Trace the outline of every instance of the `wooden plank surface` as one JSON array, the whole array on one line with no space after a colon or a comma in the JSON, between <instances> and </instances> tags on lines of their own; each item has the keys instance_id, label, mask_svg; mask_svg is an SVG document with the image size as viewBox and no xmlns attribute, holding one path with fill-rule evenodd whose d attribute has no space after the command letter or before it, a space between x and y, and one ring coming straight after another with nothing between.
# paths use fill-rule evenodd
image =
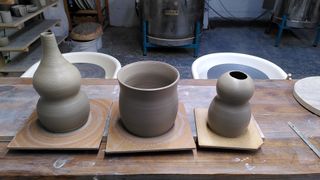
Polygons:
<instances>
[{"instance_id":1,"label":"wooden plank surface","mask_svg":"<svg viewBox=\"0 0 320 180\"><path fill-rule=\"evenodd\" d=\"M90 99L90 114L87 122L83 126L76 130L70 132L64 133L53 133L45 129L40 125L37 114L35 110L28 119L21 130L20 130L9 144L8 147L10 149L25 150L95 150L99 149L100 143L102 139L104 131L104 128L106 124L107 116L111 108L112 102L107 100L101 99Z\"/></svg>"},{"instance_id":2,"label":"wooden plank surface","mask_svg":"<svg viewBox=\"0 0 320 180\"><path fill-rule=\"evenodd\" d=\"M231 150L223 150L201 149L191 152L172 152L114 155L105 154L104 150L106 145L104 140L99 151L93 152L31 152L9 151L6 147L9 142L0 142L0 177L17 177L22 176L26 177L33 176L43 179L53 176L63 178L77 177L82 178L93 178L112 177L116 179L127 178L141 179L142 178L207 179L215 177L232 179L237 178L281 178L320 179L320 160L291 129L287 124L288 120L293 122L301 132L305 134L315 146L320 147L320 118L302 107L292 96L294 81L267 80L265 81L255 81L256 92L251 100L253 114L265 136L264 145L257 152L246 152ZM9 78L0 78L0 136L7 135L14 135L23 124L25 118L32 112L38 97L31 85L31 79ZM179 100L184 103L190 124L195 136L194 115L192 110L196 107L207 107L216 93L215 88L216 80L182 80L179 84ZM82 90L86 92L91 99L97 97L117 100L119 89L116 80L94 79L82 79Z\"/></svg>"},{"instance_id":3,"label":"wooden plank surface","mask_svg":"<svg viewBox=\"0 0 320 180\"><path fill-rule=\"evenodd\" d=\"M259 132L259 129L253 115L251 116L251 120L245 133L237 137L231 138L221 136L212 131L207 124L208 118L208 108L197 108L194 110L195 116L196 126L198 143L200 147L213 148L229 149L242 150L258 150L263 143L262 137Z\"/></svg>"},{"instance_id":4,"label":"wooden plank surface","mask_svg":"<svg viewBox=\"0 0 320 180\"><path fill-rule=\"evenodd\" d=\"M184 106L182 103L179 103L178 113L173 127L169 131L162 135L155 137L148 138L135 136L126 130L120 121L119 107L119 103L117 101L112 104L112 109L108 132L106 151L106 153L132 153L151 152L172 151L191 150L196 148L189 123L186 114Z\"/></svg>"},{"instance_id":5,"label":"wooden plank surface","mask_svg":"<svg viewBox=\"0 0 320 180\"><path fill-rule=\"evenodd\" d=\"M0 5L11 5L15 3L15 0L0 0Z\"/></svg>"},{"instance_id":6,"label":"wooden plank surface","mask_svg":"<svg viewBox=\"0 0 320 180\"><path fill-rule=\"evenodd\" d=\"M42 7L36 11L28 14L22 17L13 17L13 22L9 23L0 23L0 28L19 28L23 23L40 14L48 7L54 6L57 5L58 0L47 0L47 2L46 6Z\"/></svg>"},{"instance_id":7,"label":"wooden plank surface","mask_svg":"<svg viewBox=\"0 0 320 180\"><path fill-rule=\"evenodd\" d=\"M90 15L94 14L94 15L98 13L97 10L93 10L89 9L90 10L79 10L75 13L77 14L81 14Z\"/></svg>"},{"instance_id":8,"label":"wooden plank surface","mask_svg":"<svg viewBox=\"0 0 320 180\"><path fill-rule=\"evenodd\" d=\"M29 46L34 42L40 37L40 33L44 32L48 30L53 26L57 24L58 24L59 20L44 20L42 21L37 23L33 25L29 25L31 26L30 30L29 28L26 28L22 30L13 37L9 37L9 41L10 41L8 45L3 47L0 47L0 51L28 51Z\"/></svg>"}]
</instances>

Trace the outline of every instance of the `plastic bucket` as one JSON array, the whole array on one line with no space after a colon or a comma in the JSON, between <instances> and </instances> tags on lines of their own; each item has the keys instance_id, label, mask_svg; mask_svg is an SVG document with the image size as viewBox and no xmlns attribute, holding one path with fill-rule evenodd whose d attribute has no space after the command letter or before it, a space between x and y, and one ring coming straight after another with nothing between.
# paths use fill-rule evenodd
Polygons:
<instances>
[{"instance_id":1,"label":"plastic bucket","mask_svg":"<svg viewBox=\"0 0 320 180\"><path fill-rule=\"evenodd\" d=\"M102 47L102 40L101 36L96 39L91 41L79 41L71 40L72 44L72 52L95 52Z\"/></svg>"}]
</instances>

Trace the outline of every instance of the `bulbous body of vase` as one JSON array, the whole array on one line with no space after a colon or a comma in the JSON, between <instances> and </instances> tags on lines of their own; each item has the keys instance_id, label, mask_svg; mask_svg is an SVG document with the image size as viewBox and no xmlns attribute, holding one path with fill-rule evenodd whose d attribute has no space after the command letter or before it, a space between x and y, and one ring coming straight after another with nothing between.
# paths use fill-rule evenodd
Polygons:
<instances>
[{"instance_id":1,"label":"bulbous body of vase","mask_svg":"<svg viewBox=\"0 0 320 180\"><path fill-rule=\"evenodd\" d=\"M55 37L53 33L41 33L42 53L43 53L41 61L33 77L33 86L40 96L40 98L37 104L37 112L40 123L48 130L54 132L68 132L79 128L87 122L90 110L89 101L85 93L80 91L81 79L80 73L76 67L64 59L58 48Z\"/></svg>"},{"instance_id":2,"label":"bulbous body of vase","mask_svg":"<svg viewBox=\"0 0 320 180\"><path fill-rule=\"evenodd\" d=\"M142 61L127 65L120 70L118 74L118 80L120 85L119 106L121 121L126 129L133 134L143 137L152 137L161 135L165 133L173 127L177 115L178 107L178 103L177 84L180 76L178 71L173 67L165 63L150 61Z\"/></svg>"},{"instance_id":3,"label":"bulbous body of vase","mask_svg":"<svg viewBox=\"0 0 320 180\"><path fill-rule=\"evenodd\" d=\"M250 76L244 73L238 71L234 71L225 73L218 78L216 89L217 87L217 95L210 104L208 112L208 124L211 130L218 134L222 136L229 137L235 137L239 136L245 132L250 122L251 116L251 107L248 101L252 96L254 92L254 86L253 81Z\"/></svg>"}]
</instances>

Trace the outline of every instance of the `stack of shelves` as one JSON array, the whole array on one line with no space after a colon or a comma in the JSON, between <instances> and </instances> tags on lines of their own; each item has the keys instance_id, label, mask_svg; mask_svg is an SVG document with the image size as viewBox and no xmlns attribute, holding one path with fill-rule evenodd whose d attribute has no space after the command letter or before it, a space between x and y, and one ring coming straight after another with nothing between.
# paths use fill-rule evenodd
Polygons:
<instances>
[{"instance_id":1,"label":"stack of shelves","mask_svg":"<svg viewBox=\"0 0 320 180\"><path fill-rule=\"evenodd\" d=\"M30 23L26 26L24 26L24 23L43 13L43 11L49 7L57 6L58 0L47 0L46 6L42 7L33 13L29 13L25 16L21 17L13 17L13 21L10 23L0 23L0 28L5 30L7 28L14 28L20 30L9 37L10 43L4 47L0 47L0 52L2 53L9 52L7 53L14 52L25 52L10 60L12 62L5 64L2 62L2 66L0 68L0 72L4 73L17 72L22 72L26 71L29 67L31 65L39 60L41 55L40 46L32 47L32 52L29 52L31 46L33 46L34 42L38 40L40 36L40 33L47 31L52 27L59 24L60 20L47 20L43 19L43 20ZM59 44L67 37L56 37ZM0 59L1 62L5 60Z\"/></svg>"}]
</instances>

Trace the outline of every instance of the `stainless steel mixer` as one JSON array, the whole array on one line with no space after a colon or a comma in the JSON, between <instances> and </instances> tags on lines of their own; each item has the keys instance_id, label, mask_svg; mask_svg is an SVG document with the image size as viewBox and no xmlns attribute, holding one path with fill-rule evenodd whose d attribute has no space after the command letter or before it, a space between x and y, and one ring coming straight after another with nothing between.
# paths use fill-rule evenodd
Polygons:
<instances>
[{"instance_id":1,"label":"stainless steel mixer","mask_svg":"<svg viewBox=\"0 0 320 180\"><path fill-rule=\"evenodd\" d=\"M320 1L318 0L277 0L274 7L274 15L272 21L276 23L281 23L283 16L286 15L286 26L290 27L299 28L313 28L317 26L319 22L320 14Z\"/></svg>"},{"instance_id":2,"label":"stainless steel mixer","mask_svg":"<svg viewBox=\"0 0 320 180\"><path fill-rule=\"evenodd\" d=\"M192 43L195 37L195 28L196 22L200 20L203 16L204 0L140 0L143 20L148 22L148 27L147 31L149 42L155 44L165 46L179 46L186 45Z\"/></svg>"}]
</instances>

